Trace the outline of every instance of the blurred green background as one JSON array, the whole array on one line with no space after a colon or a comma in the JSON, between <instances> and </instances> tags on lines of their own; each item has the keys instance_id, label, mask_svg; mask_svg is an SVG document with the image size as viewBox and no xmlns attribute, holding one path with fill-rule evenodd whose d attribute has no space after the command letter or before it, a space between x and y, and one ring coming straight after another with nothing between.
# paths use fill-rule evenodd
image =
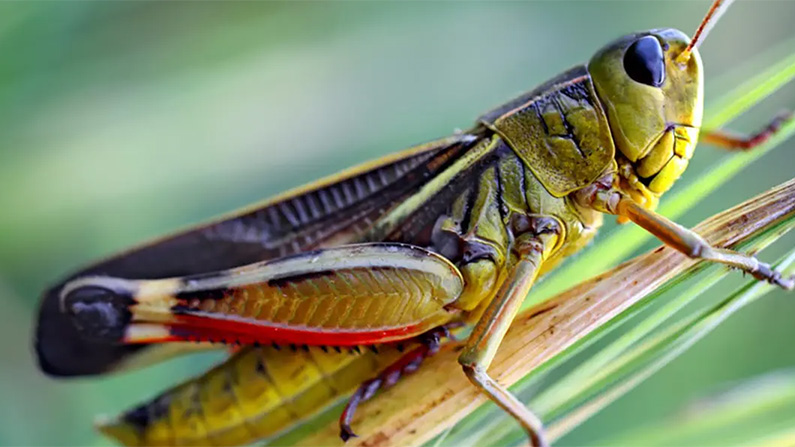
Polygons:
<instances>
[{"instance_id":1,"label":"blurred green background","mask_svg":"<svg viewBox=\"0 0 795 447\"><path fill-rule=\"evenodd\" d=\"M483 3L276 2L202 3L0 3L0 329L0 445L80 445L105 443L90 428L97 414L113 414L202 369L213 359L209 357L179 359L153 368L103 379L54 381L38 373L31 351L32 324L40 290L61 276L87 262L145 240L234 209L354 164L469 127L477 115L575 64L585 62L597 48L627 31L672 26L691 34L708 7L709 2L543 1ZM562 440L561 445L587 444L621 430L675 416L691 400L724 383L795 364L795 297L776 292L733 319L657 375ZM707 103L793 48L795 1L740 1L732 7L701 48L706 71ZM689 226L793 176L793 140L744 172L680 221ZM731 125L738 130L754 130L782 108L795 106L795 88L791 85ZM724 154L702 146L685 177L696 177Z\"/></svg>"}]
</instances>

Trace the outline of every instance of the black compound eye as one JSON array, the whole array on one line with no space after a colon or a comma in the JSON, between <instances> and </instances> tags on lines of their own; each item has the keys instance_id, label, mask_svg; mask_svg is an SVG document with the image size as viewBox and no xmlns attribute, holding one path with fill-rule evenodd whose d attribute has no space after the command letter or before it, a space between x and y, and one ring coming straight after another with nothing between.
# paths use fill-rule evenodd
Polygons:
<instances>
[{"instance_id":1,"label":"black compound eye","mask_svg":"<svg viewBox=\"0 0 795 447\"><path fill-rule=\"evenodd\" d=\"M634 42L626 51L623 62L625 71L633 81L655 87L659 87L663 84L665 77L665 64L663 50L658 39L652 36L645 36Z\"/></svg>"}]
</instances>

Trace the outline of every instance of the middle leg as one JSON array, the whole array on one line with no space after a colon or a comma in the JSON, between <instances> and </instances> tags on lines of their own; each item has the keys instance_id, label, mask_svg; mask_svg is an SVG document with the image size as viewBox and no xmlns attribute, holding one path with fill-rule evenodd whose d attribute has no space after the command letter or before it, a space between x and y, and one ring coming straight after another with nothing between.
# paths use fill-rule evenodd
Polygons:
<instances>
[{"instance_id":1,"label":"middle leg","mask_svg":"<svg viewBox=\"0 0 795 447\"><path fill-rule=\"evenodd\" d=\"M517 236L513 244L509 272L495 297L490 301L468 339L467 344L459 359L469 380L499 406L517 420L525 430L534 446L547 446L548 444L543 434L543 422L509 391L488 375L487 371L502 340L536 278L542 264L560 237L561 229L557 221L549 218L537 217L533 221L532 230Z\"/></svg>"}]
</instances>

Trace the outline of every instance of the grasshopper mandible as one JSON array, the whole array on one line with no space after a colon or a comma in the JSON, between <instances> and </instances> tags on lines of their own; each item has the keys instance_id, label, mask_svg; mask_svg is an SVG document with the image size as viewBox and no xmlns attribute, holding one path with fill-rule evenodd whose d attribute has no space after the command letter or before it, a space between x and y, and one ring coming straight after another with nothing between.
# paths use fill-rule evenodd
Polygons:
<instances>
[{"instance_id":1,"label":"grasshopper mandible","mask_svg":"<svg viewBox=\"0 0 795 447\"><path fill-rule=\"evenodd\" d=\"M699 138L731 150L750 150L773 134L785 118L782 114L756 135L740 137L717 131L702 131L703 81L698 46L729 2L716 0L692 39L676 29L659 29L626 35L600 49L586 65L574 67L537 88L481 116L472 129L355 168L272 199L265 204L137 248L81 270L44 293L36 336L36 348L42 370L56 376L92 375L117 370L187 348L187 341L248 345L223 364L104 425L101 429L127 444L240 444L271 436L359 385L340 418L341 438L355 436L349 425L357 404L418 367L457 326L472 327L458 361L469 380L522 425L535 445L546 445L541 421L487 372L498 346L535 279L589 242L608 213L637 224L687 256L732 266L789 290L795 283L749 255L709 246L699 235L653 212L657 202L685 170ZM361 354L361 345L374 351Z\"/></svg>"}]
</instances>

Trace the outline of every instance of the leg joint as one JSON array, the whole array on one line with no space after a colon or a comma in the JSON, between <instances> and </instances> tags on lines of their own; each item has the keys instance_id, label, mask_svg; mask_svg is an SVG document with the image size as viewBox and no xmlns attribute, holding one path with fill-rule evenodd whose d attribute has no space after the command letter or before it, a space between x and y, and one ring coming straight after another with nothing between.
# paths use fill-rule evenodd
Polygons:
<instances>
[{"instance_id":1,"label":"leg joint","mask_svg":"<svg viewBox=\"0 0 795 447\"><path fill-rule=\"evenodd\" d=\"M555 234L560 235L562 232L562 226L560 222L557 218L543 215L523 214L512 214L508 227L514 236L524 235L526 234L536 236L544 234Z\"/></svg>"},{"instance_id":2,"label":"leg joint","mask_svg":"<svg viewBox=\"0 0 795 447\"><path fill-rule=\"evenodd\" d=\"M470 381L472 383L477 386L482 387L486 383L488 379L484 380L487 376L483 368L477 365L473 364L466 363L462 363L462 368L464 373Z\"/></svg>"},{"instance_id":3,"label":"leg joint","mask_svg":"<svg viewBox=\"0 0 795 447\"><path fill-rule=\"evenodd\" d=\"M564 227L560 220L554 217L542 215L535 215L515 214L511 216L508 228L514 239L512 245L512 249L522 257L530 255L542 255L547 251L561 244L564 238Z\"/></svg>"}]
</instances>

